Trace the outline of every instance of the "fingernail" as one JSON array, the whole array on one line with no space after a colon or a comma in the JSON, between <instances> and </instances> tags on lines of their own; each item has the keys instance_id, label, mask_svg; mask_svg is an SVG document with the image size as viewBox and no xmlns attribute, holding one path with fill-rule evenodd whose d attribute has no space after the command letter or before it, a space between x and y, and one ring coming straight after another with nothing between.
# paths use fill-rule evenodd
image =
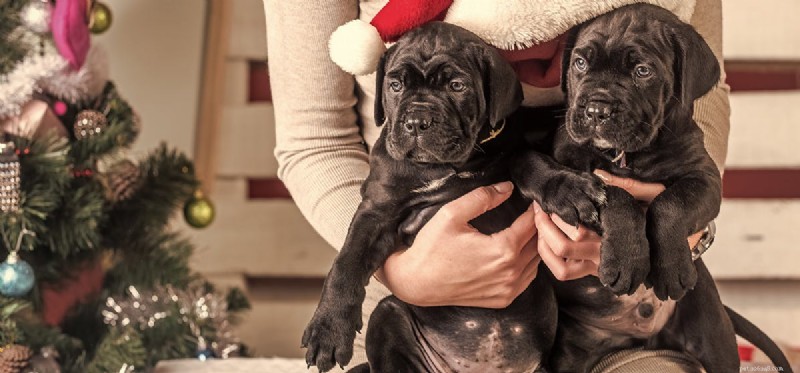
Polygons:
<instances>
[{"instance_id":1,"label":"fingernail","mask_svg":"<svg viewBox=\"0 0 800 373\"><path fill-rule=\"evenodd\" d=\"M534 213L537 214L541 211L541 209L540 205L536 202L534 200L533 205Z\"/></svg>"},{"instance_id":2,"label":"fingernail","mask_svg":"<svg viewBox=\"0 0 800 373\"><path fill-rule=\"evenodd\" d=\"M607 183L609 183L611 180L611 175L608 173L606 171L597 169L598 170L594 170L594 174L600 178L602 180Z\"/></svg>"},{"instance_id":3,"label":"fingernail","mask_svg":"<svg viewBox=\"0 0 800 373\"><path fill-rule=\"evenodd\" d=\"M505 181L505 182L498 183L491 186L499 193L500 193L504 194L510 192L513 188L513 184L509 181Z\"/></svg>"}]
</instances>

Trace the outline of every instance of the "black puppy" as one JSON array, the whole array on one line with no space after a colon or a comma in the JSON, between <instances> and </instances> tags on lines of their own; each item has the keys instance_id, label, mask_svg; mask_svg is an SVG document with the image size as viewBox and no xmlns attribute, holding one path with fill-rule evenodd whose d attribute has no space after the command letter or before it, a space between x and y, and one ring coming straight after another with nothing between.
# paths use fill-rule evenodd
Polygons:
<instances>
[{"instance_id":1,"label":"black puppy","mask_svg":"<svg viewBox=\"0 0 800 373\"><path fill-rule=\"evenodd\" d=\"M721 177L703 145L703 134L692 118L694 100L709 91L720 78L718 61L698 33L662 7L640 4L623 7L590 21L573 34L564 57L562 84L567 93L568 109L565 122L557 131L554 146L554 160L535 152L525 155L513 169L513 179L525 195L540 201L545 211L554 212L571 224L584 224L603 232L599 278L589 277L574 281L554 282L560 311L558 335L551 362L556 371L587 372L599 359L613 351L637 346L682 350L697 358L708 372L737 372L739 365L734 329L763 349L779 365L791 369L775 344L754 326L722 305L713 280L700 259L693 263L686 237L702 228L718 214L721 201ZM591 171L602 168L618 175L666 185L645 211L625 190L605 186ZM650 291L641 286L646 281L654 287Z\"/></svg>"},{"instance_id":2,"label":"black puppy","mask_svg":"<svg viewBox=\"0 0 800 373\"><path fill-rule=\"evenodd\" d=\"M320 303L303 336L302 344L307 347L306 362L324 371L351 361L354 335L361 328L361 309L368 279L402 242L410 243L422 225L444 204L478 187L510 179L508 167L511 151L522 144L522 137L510 116L522 101L521 87L510 65L492 48L471 32L450 24L434 22L409 32L384 54L377 72L376 124L386 124L370 155L370 173L362 188L362 201L352 221L345 243L325 281ZM372 315L367 340L368 365L356 369L378 372L484 372L496 370L527 372L539 369L554 339L556 320L555 298L545 276L540 276L508 308L498 310L463 307L414 307L391 297L382 301ZM471 222L475 228L487 234L497 232L509 226L531 203L514 193L507 202Z\"/></svg>"}]
</instances>

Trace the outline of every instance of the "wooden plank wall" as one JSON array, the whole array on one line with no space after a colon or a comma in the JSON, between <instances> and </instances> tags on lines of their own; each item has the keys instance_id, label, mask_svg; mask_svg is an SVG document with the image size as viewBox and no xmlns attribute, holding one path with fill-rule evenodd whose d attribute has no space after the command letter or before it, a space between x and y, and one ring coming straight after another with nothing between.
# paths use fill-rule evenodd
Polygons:
<instances>
[{"instance_id":1,"label":"wooden plank wall","mask_svg":"<svg viewBox=\"0 0 800 373\"><path fill-rule=\"evenodd\" d=\"M767 0L755 6L749 0L726 0L724 4L725 55L732 111L728 161L724 181L724 200L721 214L717 221L719 234L714 248L703 257L718 281L724 301L760 325L772 336L791 345L800 346L800 255L794 232L800 221L800 151L795 143L800 141L800 24L789 18L800 13L800 2L788 0ZM274 134L269 77L266 65L266 41L261 0L238 0L233 8L234 19L228 56L223 129L220 134L217 183L215 194L219 216L213 228L195 233L195 238L204 248L195 256L195 268L212 275L222 282L247 285L256 306L243 333L259 352L269 355L300 356L301 350L295 347L317 300L319 287L335 252L309 226L291 201L291 197L276 176L277 165L273 156Z\"/></svg>"}]
</instances>

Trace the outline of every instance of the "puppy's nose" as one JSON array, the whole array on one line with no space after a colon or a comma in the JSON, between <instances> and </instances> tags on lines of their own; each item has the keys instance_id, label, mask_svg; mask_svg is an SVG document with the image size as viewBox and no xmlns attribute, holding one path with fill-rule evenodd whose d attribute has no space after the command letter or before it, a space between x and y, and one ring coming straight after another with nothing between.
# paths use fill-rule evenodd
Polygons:
<instances>
[{"instance_id":1,"label":"puppy's nose","mask_svg":"<svg viewBox=\"0 0 800 373\"><path fill-rule=\"evenodd\" d=\"M601 123L607 120L612 116L613 112L611 105L608 103L600 101L592 101L587 104L585 111L586 118L597 123Z\"/></svg>"},{"instance_id":2,"label":"puppy's nose","mask_svg":"<svg viewBox=\"0 0 800 373\"><path fill-rule=\"evenodd\" d=\"M406 131L413 134L417 133L417 132L426 130L432 126L433 120L432 116L423 112L416 111L408 114L405 119L403 124Z\"/></svg>"}]
</instances>

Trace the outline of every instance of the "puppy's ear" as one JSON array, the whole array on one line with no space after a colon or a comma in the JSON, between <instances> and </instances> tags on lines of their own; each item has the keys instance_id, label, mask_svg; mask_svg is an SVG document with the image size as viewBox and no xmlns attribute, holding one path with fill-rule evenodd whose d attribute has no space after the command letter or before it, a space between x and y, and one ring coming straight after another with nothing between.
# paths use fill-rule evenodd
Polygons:
<instances>
[{"instance_id":1,"label":"puppy's ear","mask_svg":"<svg viewBox=\"0 0 800 373\"><path fill-rule=\"evenodd\" d=\"M562 92L567 93L567 84L568 86L567 75L572 65L571 60L572 52L580 29L583 25L578 25L569 31L568 35L564 41L565 45L564 51L562 56L561 67L561 86Z\"/></svg>"},{"instance_id":2,"label":"puppy's ear","mask_svg":"<svg viewBox=\"0 0 800 373\"><path fill-rule=\"evenodd\" d=\"M483 74L484 86L484 97L490 124L492 128L496 127L500 122L514 112L519 106L523 99L523 94L520 82L511 66L494 48L488 47L484 47L484 70Z\"/></svg>"},{"instance_id":3,"label":"puppy's ear","mask_svg":"<svg viewBox=\"0 0 800 373\"><path fill-rule=\"evenodd\" d=\"M720 68L717 58L698 32L691 26L687 24L681 24L674 28L673 35L675 54L675 87L676 96L680 98L682 106L690 106L698 98L704 95L716 85L720 77Z\"/></svg>"},{"instance_id":4,"label":"puppy's ear","mask_svg":"<svg viewBox=\"0 0 800 373\"><path fill-rule=\"evenodd\" d=\"M389 56L393 53L396 48L396 44L382 54L376 70L376 82L374 106L374 117L376 126L381 127L385 121L385 117L383 99L383 85L385 73L385 65Z\"/></svg>"}]
</instances>

